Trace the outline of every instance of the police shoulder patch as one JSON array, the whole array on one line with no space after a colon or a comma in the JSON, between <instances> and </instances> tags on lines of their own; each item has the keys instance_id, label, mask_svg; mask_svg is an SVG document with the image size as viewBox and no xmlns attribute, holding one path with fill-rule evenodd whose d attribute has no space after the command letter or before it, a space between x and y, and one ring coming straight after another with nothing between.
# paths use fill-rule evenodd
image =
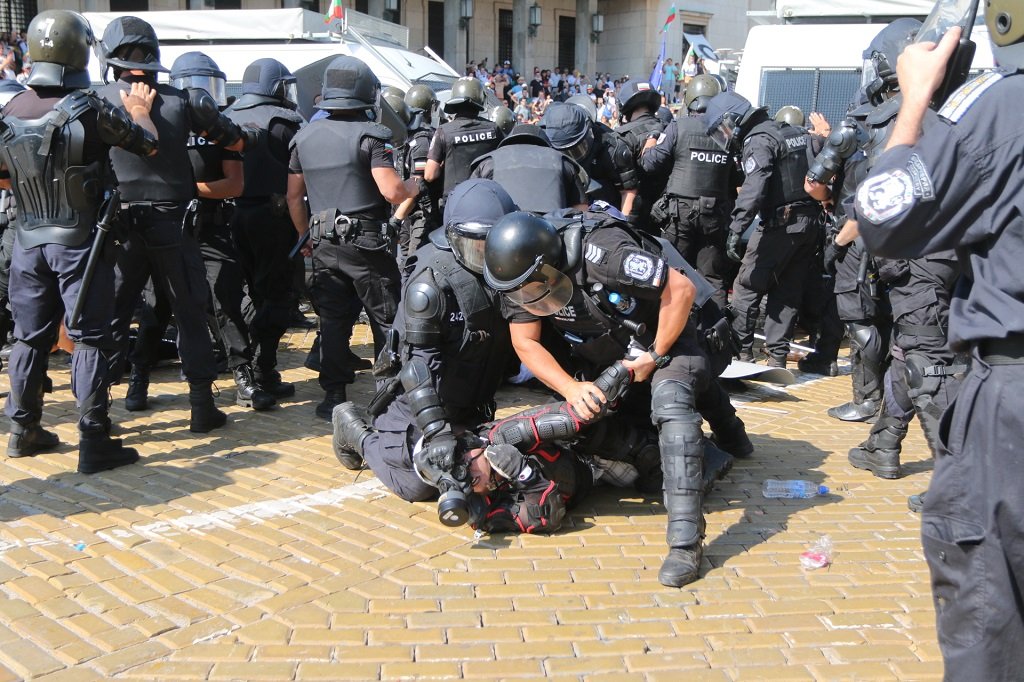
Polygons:
<instances>
[{"instance_id":1,"label":"police shoulder patch","mask_svg":"<svg viewBox=\"0 0 1024 682\"><path fill-rule=\"evenodd\" d=\"M1003 78L1003 74L997 71L990 71L981 75L962 86L950 97L939 111L938 115L952 123L957 123L966 113L987 89Z\"/></svg>"},{"instance_id":2,"label":"police shoulder patch","mask_svg":"<svg viewBox=\"0 0 1024 682\"><path fill-rule=\"evenodd\" d=\"M748 174L753 173L758 167L756 159L751 155L744 163L744 172Z\"/></svg>"},{"instance_id":3,"label":"police shoulder patch","mask_svg":"<svg viewBox=\"0 0 1024 682\"><path fill-rule=\"evenodd\" d=\"M623 261L623 274L636 283L654 287L660 287L664 273L665 265L663 260L645 252L630 252Z\"/></svg>"},{"instance_id":4,"label":"police shoulder patch","mask_svg":"<svg viewBox=\"0 0 1024 682\"><path fill-rule=\"evenodd\" d=\"M858 212L871 222L877 224L891 219L907 211L913 204L915 200L914 183L909 174L900 168L868 179L859 186L857 193Z\"/></svg>"},{"instance_id":5,"label":"police shoulder patch","mask_svg":"<svg viewBox=\"0 0 1024 682\"><path fill-rule=\"evenodd\" d=\"M602 264L606 259L606 250L593 244L588 244L585 249L584 258L589 261L596 264Z\"/></svg>"}]
</instances>

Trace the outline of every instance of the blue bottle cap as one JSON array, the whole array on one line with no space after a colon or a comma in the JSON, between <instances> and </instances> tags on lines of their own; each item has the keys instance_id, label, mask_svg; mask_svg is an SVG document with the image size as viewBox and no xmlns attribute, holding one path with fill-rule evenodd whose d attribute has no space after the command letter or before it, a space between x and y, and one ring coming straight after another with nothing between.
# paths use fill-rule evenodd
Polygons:
<instances>
[{"instance_id":1,"label":"blue bottle cap","mask_svg":"<svg viewBox=\"0 0 1024 682\"><path fill-rule=\"evenodd\" d=\"M818 495L827 495L829 492L829 488L826 486L822 485L818 487Z\"/></svg>"},{"instance_id":2,"label":"blue bottle cap","mask_svg":"<svg viewBox=\"0 0 1024 682\"><path fill-rule=\"evenodd\" d=\"M616 305L621 301L621 295L615 292L608 293L608 299L611 304Z\"/></svg>"}]
</instances>

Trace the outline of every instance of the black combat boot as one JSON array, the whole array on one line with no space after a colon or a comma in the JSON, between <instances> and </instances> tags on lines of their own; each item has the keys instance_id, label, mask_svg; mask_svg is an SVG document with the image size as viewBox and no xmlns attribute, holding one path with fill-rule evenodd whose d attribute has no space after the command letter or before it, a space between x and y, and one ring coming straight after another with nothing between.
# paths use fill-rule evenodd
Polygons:
<instances>
[{"instance_id":1,"label":"black combat boot","mask_svg":"<svg viewBox=\"0 0 1024 682\"><path fill-rule=\"evenodd\" d=\"M248 364L243 364L233 369L233 374L236 385L236 404L259 411L269 409L277 403L273 395L263 389L255 380L252 367Z\"/></svg>"},{"instance_id":2,"label":"black combat boot","mask_svg":"<svg viewBox=\"0 0 1024 682\"><path fill-rule=\"evenodd\" d=\"M60 442L56 434L43 429L38 422L26 425L12 424L7 447L7 457L16 458L30 456L49 451L58 446Z\"/></svg>"},{"instance_id":3,"label":"black combat boot","mask_svg":"<svg viewBox=\"0 0 1024 682\"><path fill-rule=\"evenodd\" d=\"M838 376L839 372L838 364L835 359L830 360L814 351L799 360L797 364L799 370L804 373L833 377Z\"/></svg>"},{"instance_id":4,"label":"black combat boot","mask_svg":"<svg viewBox=\"0 0 1024 682\"><path fill-rule=\"evenodd\" d=\"M848 458L850 464L856 468L870 470L877 478L896 479L900 477L900 460L901 444L907 434L907 424L894 416L883 415L873 427L867 440L849 451Z\"/></svg>"},{"instance_id":5,"label":"black combat boot","mask_svg":"<svg viewBox=\"0 0 1024 682\"><path fill-rule=\"evenodd\" d=\"M315 409L315 414L323 420L332 421L333 411L335 407L346 401L346 393L344 387L339 390L328 391L323 400Z\"/></svg>"},{"instance_id":6,"label":"black combat boot","mask_svg":"<svg viewBox=\"0 0 1024 682\"><path fill-rule=\"evenodd\" d=\"M189 381L189 401L191 406L190 431L194 433L207 433L224 425L227 420L227 415L218 409L215 404L212 392L212 381Z\"/></svg>"},{"instance_id":7,"label":"black combat boot","mask_svg":"<svg viewBox=\"0 0 1024 682\"><path fill-rule=\"evenodd\" d=\"M773 368L777 368L786 369L787 364L787 360L786 356L778 357L779 356L768 355L766 362L766 366Z\"/></svg>"},{"instance_id":8,"label":"black combat boot","mask_svg":"<svg viewBox=\"0 0 1024 682\"><path fill-rule=\"evenodd\" d=\"M121 439L111 439L104 431L91 432L81 432L80 438L78 472L85 474L90 474L112 469L138 462L139 454L135 449L123 446Z\"/></svg>"},{"instance_id":9,"label":"black combat boot","mask_svg":"<svg viewBox=\"0 0 1024 682\"><path fill-rule=\"evenodd\" d=\"M334 452L339 462L349 470L358 470L363 467L363 441L373 432L352 402L347 401L334 406L332 414L333 436L332 443Z\"/></svg>"},{"instance_id":10,"label":"black combat boot","mask_svg":"<svg viewBox=\"0 0 1024 682\"><path fill-rule=\"evenodd\" d=\"M733 466L734 458L727 452L717 447L711 439L704 439L704 454L702 480L703 484L703 492L706 496L711 490L715 482L725 477Z\"/></svg>"},{"instance_id":11,"label":"black combat boot","mask_svg":"<svg viewBox=\"0 0 1024 682\"><path fill-rule=\"evenodd\" d=\"M754 447L746 432L744 423L738 416L734 415L724 424L712 424L713 438L715 445L736 458L747 458L754 452Z\"/></svg>"},{"instance_id":12,"label":"black combat boot","mask_svg":"<svg viewBox=\"0 0 1024 682\"><path fill-rule=\"evenodd\" d=\"M129 411L142 411L148 409L148 390L150 382L150 374L148 369L145 369L133 364L129 379L127 391L125 398L125 409Z\"/></svg>"},{"instance_id":13,"label":"black combat boot","mask_svg":"<svg viewBox=\"0 0 1024 682\"><path fill-rule=\"evenodd\" d=\"M257 367L254 372L256 381L262 390L270 394L276 399L290 397L295 395L295 388L294 384L282 381L280 373L274 369L261 369Z\"/></svg>"},{"instance_id":14,"label":"black combat boot","mask_svg":"<svg viewBox=\"0 0 1024 682\"><path fill-rule=\"evenodd\" d=\"M842 405L827 409L827 414L832 417L842 421L855 422L874 422L877 418L879 408L879 404L876 400L867 399L860 402L851 401Z\"/></svg>"}]
</instances>

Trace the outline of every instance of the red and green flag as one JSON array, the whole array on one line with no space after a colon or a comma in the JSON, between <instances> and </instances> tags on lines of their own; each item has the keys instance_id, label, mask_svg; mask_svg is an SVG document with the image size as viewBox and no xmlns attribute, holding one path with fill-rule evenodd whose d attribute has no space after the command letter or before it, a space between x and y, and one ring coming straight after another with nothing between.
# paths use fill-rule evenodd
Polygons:
<instances>
[{"instance_id":1,"label":"red and green flag","mask_svg":"<svg viewBox=\"0 0 1024 682\"><path fill-rule=\"evenodd\" d=\"M335 20L342 20L344 17L344 8L342 4L342 0L331 0L330 6L328 8L327 12L324 17L324 23L329 23Z\"/></svg>"},{"instance_id":2,"label":"red and green flag","mask_svg":"<svg viewBox=\"0 0 1024 682\"><path fill-rule=\"evenodd\" d=\"M665 32L669 29L670 24L676 19L677 11L676 5L674 3L670 9L670 13L668 17L667 17L661 30L661 34Z\"/></svg>"}]
</instances>

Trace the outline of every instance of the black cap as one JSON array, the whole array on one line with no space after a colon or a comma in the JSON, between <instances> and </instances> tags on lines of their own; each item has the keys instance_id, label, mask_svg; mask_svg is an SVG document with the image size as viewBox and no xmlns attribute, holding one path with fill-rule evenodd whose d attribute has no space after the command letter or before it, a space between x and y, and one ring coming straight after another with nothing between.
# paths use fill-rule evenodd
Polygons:
<instances>
[{"instance_id":1,"label":"black cap","mask_svg":"<svg viewBox=\"0 0 1024 682\"><path fill-rule=\"evenodd\" d=\"M514 126L509 134L499 143L499 147L518 144L527 144L547 147L551 147L550 141L543 129L536 125L532 124L519 123Z\"/></svg>"},{"instance_id":2,"label":"black cap","mask_svg":"<svg viewBox=\"0 0 1024 682\"><path fill-rule=\"evenodd\" d=\"M457 224L474 223L492 225L496 223L507 214L520 209L503 187L493 180L473 178L458 184L449 196L445 204L443 219L445 224Z\"/></svg>"},{"instance_id":3,"label":"black cap","mask_svg":"<svg viewBox=\"0 0 1024 682\"><path fill-rule=\"evenodd\" d=\"M98 46L102 65L105 75L107 66L112 66L127 70L139 70L153 72L168 72L168 69L159 63L160 57L159 41L152 26L140 18L132 16L122 16L116 18L108 24L104 31L102 39Z\"/></svg>"}]
</instances>

